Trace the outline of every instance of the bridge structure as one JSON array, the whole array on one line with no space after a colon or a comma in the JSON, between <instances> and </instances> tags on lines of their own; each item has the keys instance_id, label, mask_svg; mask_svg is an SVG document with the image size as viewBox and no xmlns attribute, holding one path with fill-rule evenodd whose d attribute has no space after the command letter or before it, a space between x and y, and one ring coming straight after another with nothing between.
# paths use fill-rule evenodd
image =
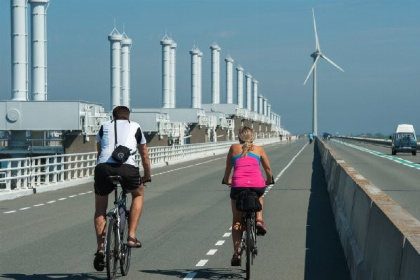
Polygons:
<instances>
[{"instance_id":1,"label":"bridge structure","mask_svg":"<svg viewBox=\"0 0 420 280\"><path fill-rule=\"evenodd\" d=\"M288 141L272 138L257 141L267 151L276 181L264 195L265 204L264 217L268 227L268 234L258 240L259 254L253 266L256 279L416 279L420 274L420 221L420 211L417 206L418 183L418 169L396 162L391 164L378 154L387 154L388 147L354 140L334 139L326 141L318 139L310 146L304 138ZM187 150L174 151L174 147L151 148L153 181L146 189L144 212L138 234L146 246L133 254L133 267L126 279L200 279L243 278L243 268L230 268L231 245L229 189L220 184L229 143L209 143L202 145L193 145ZM1 249L0 274L1 279L33 279L30 277L67 277L77 279L95 279L102 276L91 267L94 239L91 221L93 200L92 174L87 171L94 166L94 160L74 154L73 160L65 164L74 168L62 173L66 180L57 180L57 164L50 163L38 168L44 173L34 180L26 179L22 171L20 184L28 183L28 188L1 190L0 236L5 242ZM391 170L410 174L413 182L398 177L393 179ZM11 199L6 194L14 191L21 192L28 191L32 194ZM65 259L53 248L60 245L67 251ZM385 170L387 174L378 175L378 168ZM395 182L399 182L400 191L395 190ZM48 263L43 262L39 254L48 259ZM28 263L23 268L18 260ZM45 219L55 226L45 224ZM69 245L62 244L64 238ZM14 171L27 168L22 166Z\"/></svg>"}]
</instances>

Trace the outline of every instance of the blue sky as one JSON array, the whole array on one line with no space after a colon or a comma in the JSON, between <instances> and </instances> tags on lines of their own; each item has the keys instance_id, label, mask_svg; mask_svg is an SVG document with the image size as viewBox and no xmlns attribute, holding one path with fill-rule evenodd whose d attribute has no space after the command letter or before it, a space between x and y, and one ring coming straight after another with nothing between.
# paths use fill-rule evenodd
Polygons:
<instances>
[{"instance_id":1,"label":"blue sky","mask_svg":"<svg viewBox=\"0 0 420 280\"><path fill-rule=\"evenodd\" d=\"M293 133L308 133L312 127L312 79L304 87L303 82L312 64L311 54L315 48L311 9L314 8L320 43L322 52L346 71L341 72L323 60L318 64L318 131L345 134L374 133L390 134L399 123L412 123L420 132L420 2L416 0L323 1L297 0L70 0L50 0L47 16L48 56L48 100L79 100L102 104L108 110L110 106L110 54L108 36L114 26L133 40L131 51L131 108L162 107L161 66L161 50L160 41L166 33L177 42L177 107L191 107L190 71L191 59L189 52L195 44L203 53L203 103L210 103L210 46L215 41L221 48L221 102L225 101L224 58L229 54L234 60L234 66L240 65L259 81L259 92L267 98L273 111L281 116L284 127ZM0 0L0 100L11 99L10 16L10 1ZM236 83L234 93L236 102Z\"/></svg>"}]
</instances>

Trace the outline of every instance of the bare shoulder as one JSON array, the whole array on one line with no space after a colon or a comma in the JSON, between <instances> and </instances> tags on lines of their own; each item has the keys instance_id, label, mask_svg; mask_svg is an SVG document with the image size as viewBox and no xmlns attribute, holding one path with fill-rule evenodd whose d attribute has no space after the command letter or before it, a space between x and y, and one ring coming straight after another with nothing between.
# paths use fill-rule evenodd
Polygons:
<instances>
[{"instance_id":1,"label":"bare shoulder","mask_svg":"<svg viewBox=\"0 0 420 280\"><path fill-rule=\"evenodd\" d=\"M260 146L256 145L253 146L253 151L259 155L261 155L265 153L264 148Z\"/></svg>"},{"instance_id":2,"label":"bare shoulder","mask_svg":"<svg viewBox=\"0 0 420 280\"><path fill-rule=\"evenodd\" d=\"M238 144L232 144L230 148L230 153L231 151L232 155L236 155L242 153L242 145Z\"/></svg>"}]
</instances>

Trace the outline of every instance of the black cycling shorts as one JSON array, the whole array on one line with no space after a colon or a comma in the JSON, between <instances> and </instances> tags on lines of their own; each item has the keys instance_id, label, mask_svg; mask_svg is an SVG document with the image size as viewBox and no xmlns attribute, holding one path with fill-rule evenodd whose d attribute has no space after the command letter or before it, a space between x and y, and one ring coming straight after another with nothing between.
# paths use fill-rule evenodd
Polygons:
<instances>
[{"instance_id":1,"label":"black cycling shorts","mask_svg":"<svg viewBox=\"0 0 420 280\"><path fill-rule=\"evenodd\" d=\"M110 176L117 175L121 176L123 180L121 184L123 188L129 192L135 190L140 186L141 182L140 172L138 167L128 164L120 164L104 163L100 163L95 167L94 174L94 189L96 194L100 196L104 196L109 194L115 189L111 181L107 179L109 175Z\"/></svg>"},{"instance_id":2,"label":"black cycling shorts","mask_svg":"<svg viewBox=\"0 0 420 280\"><path fill-rule=\"evenodd\" d=\"M260 197L265 193L266 187L231 187L230 193L230 197L231 199L236 200L240 192L241 192L247 189L256 193L257 193L258 197Z\"/></svg>"}]
</instances>

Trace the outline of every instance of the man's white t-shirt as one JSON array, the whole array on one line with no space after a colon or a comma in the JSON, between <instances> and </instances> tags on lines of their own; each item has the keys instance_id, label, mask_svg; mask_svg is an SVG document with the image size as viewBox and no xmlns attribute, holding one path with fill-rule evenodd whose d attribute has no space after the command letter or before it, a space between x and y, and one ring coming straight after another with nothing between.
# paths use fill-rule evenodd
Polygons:
<instances>
[{"instance_id":1,"label":"man's white t-shirt","mask_svg":"<svg viewBox=\"0 0 420 280\"><path fill-rule=\"evenodd\" d=\"M135 122L126 120L116 120L117 130L117 137L118 145L122 145L128 147L131 151L133 153L136 151L138 144L146 144L146 140L139 124ZM116 163L116 161L111 157L113 150L114 152L115 144L114 121L110 121L103 123L100 130L96 136L96 142L101 142L101 152L98 158L98 163ZM124 164L129 164L137 166L134 155L132 154Z\"/></svg>"}]
</instances>

